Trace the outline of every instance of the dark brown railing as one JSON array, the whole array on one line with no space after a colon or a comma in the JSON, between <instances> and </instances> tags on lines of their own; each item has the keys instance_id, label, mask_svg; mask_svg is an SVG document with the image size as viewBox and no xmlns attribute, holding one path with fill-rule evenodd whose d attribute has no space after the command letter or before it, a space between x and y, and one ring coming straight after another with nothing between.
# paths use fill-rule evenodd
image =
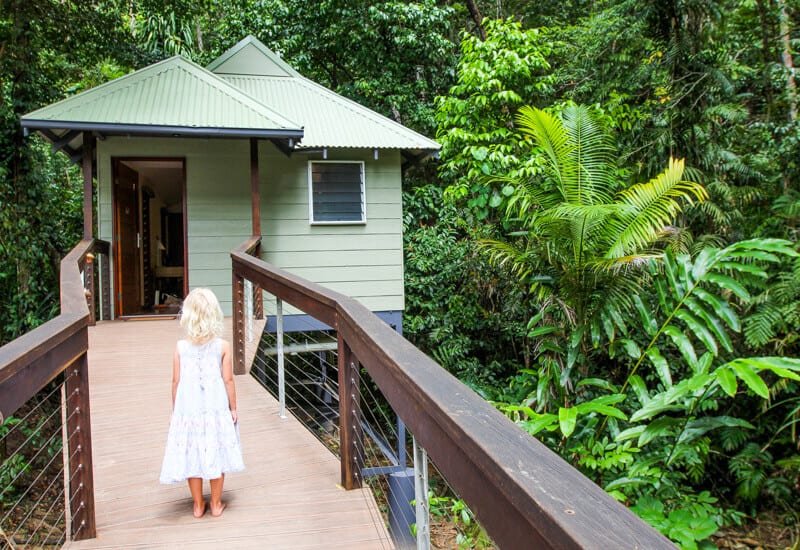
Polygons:
<instances>
[{"instance_id":1,"label":"dark brown railing","mask_svg":"<svg viewBox=\"0 0 800 550\"><path fill-rule=\"evenodd\" d=\"M357 384L360 377L349 374L362 367L369 373L389 403L458 494L466 502L490 536L501 548L604 549L652 549L671 548L675 546L549 449L521 429L387 325L357 301L276 268L251 255L261 242L253 237L232 252L234 304L234 368L237 375L246 373L245 354L244 281L248 281L336 329L338 340L341 474L343 487L350 489L361 486L359 457L363 457Z\"/></svg>"},{"instance_id":2,"label":"dark brown railing","mask_svg":"<svg viewBox=\"0 0 800 550\"><path fill-rule=\"evenodd\" d=\"M50 382L64 372L67 415L65 445L68 464L64 464L69 482L67 503L73 538L77 540L96 537L87 357L88 345L88 327L95 322L94 264L94 255L108 255L108 243L84 239L62 260L60 278L61 311L60 315L0 348L0 421L13 414ZM108 282L107 261L104 265L104 283ZM102 309L107 310L108 298L106 289Z\"/></svg>"}]
</instances>

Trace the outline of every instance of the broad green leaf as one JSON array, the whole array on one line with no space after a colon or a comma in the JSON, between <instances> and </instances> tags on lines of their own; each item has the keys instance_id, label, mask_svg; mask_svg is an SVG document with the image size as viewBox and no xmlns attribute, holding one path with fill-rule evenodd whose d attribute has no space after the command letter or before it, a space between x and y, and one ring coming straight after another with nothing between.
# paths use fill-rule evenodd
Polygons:
<instances>
[{"instance_id":1,"label":"broad green leaf","mask_svg":"<svg viewBox=\"0 0 800 550\"><path fill-rule=\"evenodd\" d=\"M729 291L736 295L744 302L750 302L751 296L745 287L733 278L723 274L717 273L709 273L705 278L705 280L712 282L724 289Z\"/></svg>"},{"instance_id":2,"label":"broad green leaf","mask_svg":"<svg viewBox=\"0 0 800 550\"><path fill-rule=\"evenodd\" d=\"M628 356L637 361L641 356L641 350L636 342L632 340L628 339L620 339L619 342L622 343L625 349Z\"/></svg>"},{"instance_id":3,"label":"broad green leaf","mask_svg":"<svg viewBox=\"0 0 800 550\"><path fill-rule=\"evenodd\" d=\"M636 395L639 402L643 405L650 401L649 393L645 384L642 378L638 375L634 375L629 378L629 385Z\"/></svg>"},{"instance_id":4,"label":"broad green leaf","mask_svg":"<svg viewBox=\"0 0 800 550\"><path fill-rule=\"evenodd\" d=\"M665 416L657 419L648 424L643 432L638 439L637 446L641 448L651 441L659 437L675 434L674 428L681 425L684 419Z\"/></svg>"},{"instance_id":5,"label":"broad green leaf","mask_svg":"<svg viewBox=\"0 0 800 550\"><path fill-rule=\"evenodd\" d=\"M754 429L753 425L741 419L729 416L717 416L715 417L703 417L688 422L678 439L678 444L683 443L690 442L710 431L724 427L734 427L748 429Z\"/></svg>"},{"instance_id":6,"label":"broad green leaf","mask_svg":"<svg viewBox=\"0 0 800 550\"><path fill-rule=\"evenodd\" d=\"M741 331L741 326L739 318L734 311L730 308L729 304L702 288L695 288L694 294L713 309L717 316L723 320L727 324L729 328L737 332Z\"/></svg>"},{"instance_id":7,"label":"broad green leaf","mask_svg":"<svg viewBox=\"0 0 800 550\"><path fill-rule=\"evenodd\" d=\"M639 313L643 328L648 335L648 336L653 337L656 333L658 329L658 324L650 311L645 306L637 294L633 298L635 306Z\"/></svg>"},{"instance_id":8,"label":"broad green leaf","mask_svg":"<svg viewBox=\"0 0 800 550\"><path fill-rule=\"evenodd\" d=\"M755 393L764 399L769 399L769 391L767 385L757 373L756 369L744 360L738 359L728 363L740 379Z\"/></svg>"},{"instance_id":9,"label":"broad green leaf","mask_svg":"<svg viewBox=\"0 0 800 550\"><path fill-rule=\"evenodd\" d=\"M616 442L620 442L638 437L643 433L647 426L645 425L639 425L627 429L620 432L614 439Z\"/></svg>"},{"instance_id":10,"label":"broad green leaf","mask_svg":"<svg viewBox=\"0 0 800 550\"><path fill-rule=\"evenodd\" d=\"M518 424L530 434L535 435L544 429L552 430L558 420L557 416L553 414L543 414L538 416L538 418L518 422Z\"/></svg>"},{"instance_id":11,"label":"broad green leaf","mask_svg":"<svg viewBox=\"0 0 800 550\"><path fill-rule=\"evenodd\" d=\"M535 338L556 332L562 330L561 327L550 325L537 327L532 330L528 332L528 338Z\"/></svg>"},{"instance_id":12,"label":"broad green leaf","mask_svg":"<svg viewBox=\"0 0 800 550\"><path fill-rule=\"evenodd\" d=\"M720 258L722 254L720 250L712 247L706 247L694 258L691 276L693 281L698 281L702 279Z\"/></svg>"},{"instance_id":13,"label":"broad green leaf","mask_svg":"<svg viewBox=\"0 0 800 550\"><path fill-rule=\"evenodd\" d=\"M558 413L559 423L561 431L565 437L569 437L573 432L575 428L579 412L577 407L560 407Z\"/></svg>"},{"instance_id":14,"label":"broad green leaf","mask_svg":"<svg viewBox=\"0 0 800 550\"><path fill-rule=\"evenodd\" d=\"M700 372L685 380L687 388L690 392L696 392L701 389L703 390L714 380L713 376L704 372Z\"/></svg>"},{"instance_id":15,"label":"broad green leaf","mask_svg":"<svg viewBox=\"0 0 800 550\"><path fill-rule=\"evenodd\" d=\"M629 477L625 476L612 481L604 487L605 492L610 492L622 487L635 487L640 485L652 483L652 480L646 478L636 477Z\"/></svg>"},{"instance_id":16,"label":"broad green leaf","mask_svg":"<svg viewBox=\"0 0 800 550\"><path fill-rule=\"evenodd\" d=\"M684 302L688 309L696 316L706 322L706 328L712 331L717 340L726 351L733 352L733 347L732 342L725 327L716 315L713 315L697 300L690 295Z\"/></svg>"},{"instance_id":17,"label":"broad green leaf","mask_svg":"<svg viewBox=\"0 0 800 550\"><path fill-rule=\"evenodd\" d=\"M584 414L597 413L627 421L627 416L621 411L609 405L619 403L625 399L624 394L616 394L614 395L604 396L596 398L591 401L582 403L575 407L580 414Z\"/></svg>"},{"instance_id":18,"label":"broad green leaf","mask_svg":"<svg viewBox=\"0 0 800 550\"><path fill-rule=\"evenodd\" d=\"M673 262L676 260L668 255L664 259L664 272L667 276L671 292L676 301L680 302L683 298L686 290L679 278L677 271L677 267Z\"/></svg>"},{"instance_id":19,"label":"broad green leaf","mask_svg":"<svg viewBox=\"0 0 800 550\"><path fill-rule=\"evenodd\" d=\"M664 329L664 333L668 335L679 350L687 362L692 368L694 370L696 370L697 358L693 345L686 335L677 327L673 325L667 325Z\"/></svg>"},{"instance_id":20,"label":"broad green leaf","mask_svg":"<svg viewBox=\"0 0 800 550\"><path fill-rule=\"evenodd\" d=\"M640 409L633 413L630 418L630 422L636 422L647 419L667 411L682 411L686 408L681 405L675 405L662 399L653 398L645 405Z\"/></svg>"},{"instance_id":21,"label":"broad green leaf","mask_svg":"<svg viewBox=\"0 0 800 550\"><path fill-rule=\"evenodd\" d=\"M693 333L695 337L699 339L706 347L710 351L716 356L718 353L718 347L716 342L709 330L695 317L686 309L680 309L675 312L675 316L686 324Z\"/></svg>"},{"instance_id":22,"label":"broad green leaf","mask_svg":"<svg viewBox=\"0 0 800 550\"><path fill-rule=\"evenodd\" d=\"M619 390L612 383L607 380L599 378L583 378L576 384L576 388L586 385L595 386L615 393Z\"/></svg>"},{"instance_id":23,"label":"broad green leaf","mask_svg":"<svg viewBox=\"0 0 800 550\"><path fill-rule=\"evenodd\" d=\"M755 276L763 279L767 279L767 272L756 265L729 261L722 261L717 264L717 268L740 272Z\"/></svg>"},{"instance_id":24,"label":"broad green leaf","mask_svg":"<svg viewBox=\"0 0 800 550\"><path fill-rule=\"evenodd\" d=\"M647 350L647 355L654 367L663 385L666 387L672 386L672 379L669 366L666 360L657 348L652 347Z\"/></svg>"},{"instance_id":25,"label":"broad green leaf","mask_svg":"<svg viewBox=\"0 0 800 550\"><path fill-rule=\"evenodd\" d=\"M732 397L736 394L737 388L737 379L731 368L725 367L717 368L714 373L721 387L725 393Z\"/></svg>"}]
</instances>

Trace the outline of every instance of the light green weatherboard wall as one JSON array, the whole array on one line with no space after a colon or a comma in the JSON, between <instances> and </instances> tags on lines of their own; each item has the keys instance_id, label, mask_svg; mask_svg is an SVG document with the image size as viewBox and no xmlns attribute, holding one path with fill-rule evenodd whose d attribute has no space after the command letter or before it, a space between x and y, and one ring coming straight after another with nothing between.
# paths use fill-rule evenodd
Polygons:
<instances>
[{"instance_id":1,"label":"light green weatherboard wall","mask_svg":"<svg viewBox=\"0 0 800 550\"><path fill-rule=\"evenodd\" d=\"M264 260L357 299L374 312L403 310L402 213L400 155L398 151L380 151L378 160L374 160L372 150L329 150L327 160L363 160L365 165L367 223L351 225L309 225L307 161L323 159L321 154L294 154L288 158L268 142L259 142L261 208ZM186 158L189 287L206 286L212 288L220 299L225 315L232 315L230 251L250 236L250 211L249 143L245 140L109 137L98 142L98 225L100 238L110 241L112 234L111 189L112 157ZM265 306L268 312L274 310L270 299Z\"/></svg>"}]
</instances>

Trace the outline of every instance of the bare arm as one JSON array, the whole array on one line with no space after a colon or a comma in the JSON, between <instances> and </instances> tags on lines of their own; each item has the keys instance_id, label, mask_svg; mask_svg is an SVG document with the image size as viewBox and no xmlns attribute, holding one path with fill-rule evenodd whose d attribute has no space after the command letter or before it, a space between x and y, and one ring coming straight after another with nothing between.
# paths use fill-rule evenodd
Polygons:
<instances>
[{"instance_id":1,"label":"bare arm","mask_svg":"<svg viewBox=\"0 0 800 550\"><path fill-rule=\"evenodd\" d=\"M233 375L231 353L229 342L223 340L222 345L222 376L224 381L229 403L229 406L234 424L238 421L238 416L236 402L235 384Z\"/></svg>"},{"instance_id":2,"label":"bare arm","mask_svg":"<svg viewBox=\"0 0 800 550\"><path fill-rule=\"evenodd\" d=\"M172 404L174 408L177 389L180 379L180 355L177 344L173 356L173 364L172 387Z\"/></svg>"}]
</instances>

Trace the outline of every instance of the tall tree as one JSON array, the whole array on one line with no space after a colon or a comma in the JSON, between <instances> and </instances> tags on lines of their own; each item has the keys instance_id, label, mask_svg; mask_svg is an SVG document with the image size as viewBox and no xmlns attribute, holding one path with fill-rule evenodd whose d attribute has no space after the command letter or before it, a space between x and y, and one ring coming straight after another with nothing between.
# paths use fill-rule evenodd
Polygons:
<instances>
[{"instance_id":1,"label":"tall tree","mask_svg":"<svg viewBox=\"0 0 800 550\"><path fill-rule=\"evenodd\" d=\"M0 311L4 319L0 340L8 340L24 332L49 317L58 304L57 291L58 259L80 239L80 182L63 158L55 157L37 138L24 137L19 120L21 115L64 97L70 88L80 88L82 79L109 56L130 57L126 39L120 39L120 17L113 2L81 2L0 0L0 90L2 105L0 128Z\"/></svg>"}]
</instances>

